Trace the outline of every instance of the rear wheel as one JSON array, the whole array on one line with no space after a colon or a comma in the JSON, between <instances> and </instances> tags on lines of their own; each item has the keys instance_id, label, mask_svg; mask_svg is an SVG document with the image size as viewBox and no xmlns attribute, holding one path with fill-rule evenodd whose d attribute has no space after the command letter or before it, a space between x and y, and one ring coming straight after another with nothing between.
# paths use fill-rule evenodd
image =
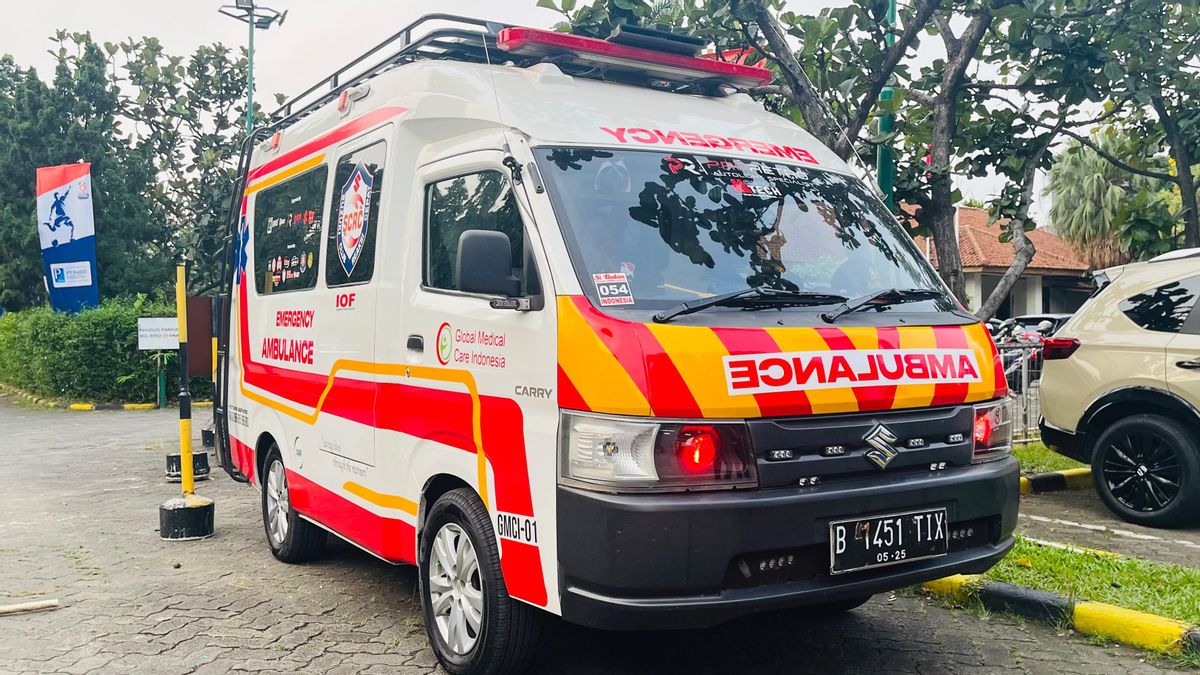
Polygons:
<instances>
[{"instance_id":1,"label":"rear wheel","mask_svg":"<svg viewBox=\"0 0 1200 675\"><path fill-rule=\"evenodd\" d=\"M1097 441L1092 457L1093 482L1101 499L1110 510L1126 521L1152 527L1170 527L1200 520L1200 449L1190 431L1172 419L1156 415L1136 415L1118 421L1104 431Z\"/></svg>"},{"instance_id":2,"label":"rear wheel","mask_svg":"<svg viewBox=\"0 0 1200 675\"><path fill-rule=\"evenodd\" d=\"M265 458L262 489L262 514L268 542L273 555L285 563L297 563L312 560L323 552L327 537L327 531L301 518L291 506L286 473L277 444L272 443Z\"/></svg>"},{"instance_id":3,"label":"rear wheel","mask_svg":"<svg viewBox=\"0 0 1200 675\"><path fill-rule=\"evenodd\" d=\"M486 508L471 489L461 488L443 494L430 509L421 539L420 583L423 614L428 639L442 667L454 675L498 675L521 672L528 667L535 653L539 630L537 609L509 597L502 577L496 540Z\"/></svg>"}]
</instances>

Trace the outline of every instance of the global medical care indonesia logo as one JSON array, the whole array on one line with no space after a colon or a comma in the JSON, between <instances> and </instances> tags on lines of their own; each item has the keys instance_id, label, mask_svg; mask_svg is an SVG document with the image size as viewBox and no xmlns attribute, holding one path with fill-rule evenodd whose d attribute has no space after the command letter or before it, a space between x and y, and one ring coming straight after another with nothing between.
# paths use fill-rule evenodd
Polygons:
<instances>
[{"instance_id":1,"label":"global medical care indonesia logo","mask_svg":"<svg viewBox=\"0 0 1200 675\"><path fill-rule=\"evenodd\" d=\"M452 356L454 343L453 331L449 323L442 323L439 328L436 337L437 357L440 364L444 366L449 364Z\"/></svg>"},{"instance_id":2,"label":"global medical care indonesia logo","mask_svg":"<svg viewBox=\"0 0 1200 675\"><path fill-rule=\"evenodd\" d=\"M337 235L337 249L341 263L346 275L350 276L359 260L366 241L371 204L371 190L373 183L373 178L360 160L356 165L349 178L341 189Z\"/></svg>"}]
</instances>

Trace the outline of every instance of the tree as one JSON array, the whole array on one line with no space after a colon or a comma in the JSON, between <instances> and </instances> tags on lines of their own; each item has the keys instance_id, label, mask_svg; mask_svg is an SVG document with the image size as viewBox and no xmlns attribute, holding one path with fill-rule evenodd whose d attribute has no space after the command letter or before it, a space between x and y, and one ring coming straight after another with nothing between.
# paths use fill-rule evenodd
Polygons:
<instances>
[{"instance_id":1,"label":"tree","mask_svg":"<svg viewBox=\"0 0 1200 675\"><path fill-rule=\"evenodd\" d=\"M1090 267L1101 268L1123 263L1141 257L1141 251L1127 246L1120 237L1122 221L1117 220L1127 202L1143 191L1157 192L1163 185L1162 181L1123 171L1091 149L1073 139L1065 151L1056 157L1050 172L1046 193L1053 198L1048 218L1056 234L1073 246ZM1136 164L1153 165L1151 158L1145 157L1146 147L1134 141L1129 133L1108 126L1104 131L1091 135L1091 142L1106 152Z\"/></svg>"}]
</instances>

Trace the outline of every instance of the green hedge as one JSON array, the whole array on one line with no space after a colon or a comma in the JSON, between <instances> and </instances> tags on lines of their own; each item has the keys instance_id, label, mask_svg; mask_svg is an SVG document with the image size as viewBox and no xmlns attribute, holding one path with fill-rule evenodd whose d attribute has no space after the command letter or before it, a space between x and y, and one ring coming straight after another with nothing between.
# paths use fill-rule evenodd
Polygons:
<instances>
[{"instance_id":1,"label":"green hedge","mask_svg":"<svg viewBox=\"0 0 1200 675\"><path fill-rule=\"evenodd\" d=\"M157 368L153 352L137 350L137 317L175 316L174 304L139 299L107 300L97 308L72 315L42 307L0 315L0 381L44 397L60 400L96 402L155 402L157 395ZM175 398L179 388L177 359L173 355L167 363L169 398ZM191 390L197 400L211 398L212 384L210 378L193 378Z\"/></svg>"}]
</instances>

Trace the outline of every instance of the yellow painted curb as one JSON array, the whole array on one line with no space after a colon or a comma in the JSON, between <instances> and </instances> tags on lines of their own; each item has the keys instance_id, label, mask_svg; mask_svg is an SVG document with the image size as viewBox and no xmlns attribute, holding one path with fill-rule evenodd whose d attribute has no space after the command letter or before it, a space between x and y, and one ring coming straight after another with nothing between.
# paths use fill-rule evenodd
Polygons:
<instances>
[{"instance_id":1,"label":"yellow painted curb","mask_svg":"<svg viewBox=\"0 0 1200 675\"><path fill-rule=\"evenodd\" d=\"M91 411L95 409L94 404L88 403L72 403L67 407L71 410L82 411Z\"/></svg>"},{"instance_id":2,"label":"yellow painted curb","mask_svg":"<svg viewBox=\"0 0 1200 675\"><path fill-rule=\"evenodd\" d=\"M1077 630L1082 633L1107 637L1128 645L1137 646L1161 652L1178 653L1182 650L1184 637L1190 626L1182 622L1146 613L1097 602L1084 601L1076 604L1072 623Z\"/></svg>"},{"instance_id":3,"label":"yellow painted curb","mask_svg":"<svg viewBox=\"0 0 1200 675\"><path fill-rule=\"evenodd\" d=\"M1019 494L1023 496L1027 496L1032 495L1032 485L1030 481L1027 477L1022 475L1020 478L1020 489Z\"/></svg>"},{"instance_id":4,"label":"yellow painted curb","mask_svg":"<svg viewBox=\"0 0 1200 675\"><path fill-rule=\"evenodd\" d=\"M980 579L980 575L965 575L958 574L923 583L922 588L929 592L942 596L947 596L958 602L964 602L970 598L974 586Z\"/></svg>"},{"instance_id":5,"label":"yellow painted curb","mask_svg":"<svg viewBox=\"0 0 1200 675\"><path fill-rule=\"evenodd\" d=\"M123 410L150 410L156 408L156 404L152 403L127 403L123 405Z\"/></svg>"},{"instance_id":6,"label":"yellow painted curb","mask_svg":"<svg viewBox=\"0 0 1200 675\"><path fill-rule=\"evenodd\" d=\"M214 403L211 401L196 401L192 403L192 407L211 407Z\"/></svg>"},{"instance_id":7,"label":"yellow painted curb","mask_svg":"<svg viewBox=\"0 0 1200 675\"><path fill-rule=\"evenodd\" d=\"M1092 486L1091 469L1087 467L1069 469L1060 471L1064 478L1068 488L1086 488Z\"/></svg>"}]
</instances>

